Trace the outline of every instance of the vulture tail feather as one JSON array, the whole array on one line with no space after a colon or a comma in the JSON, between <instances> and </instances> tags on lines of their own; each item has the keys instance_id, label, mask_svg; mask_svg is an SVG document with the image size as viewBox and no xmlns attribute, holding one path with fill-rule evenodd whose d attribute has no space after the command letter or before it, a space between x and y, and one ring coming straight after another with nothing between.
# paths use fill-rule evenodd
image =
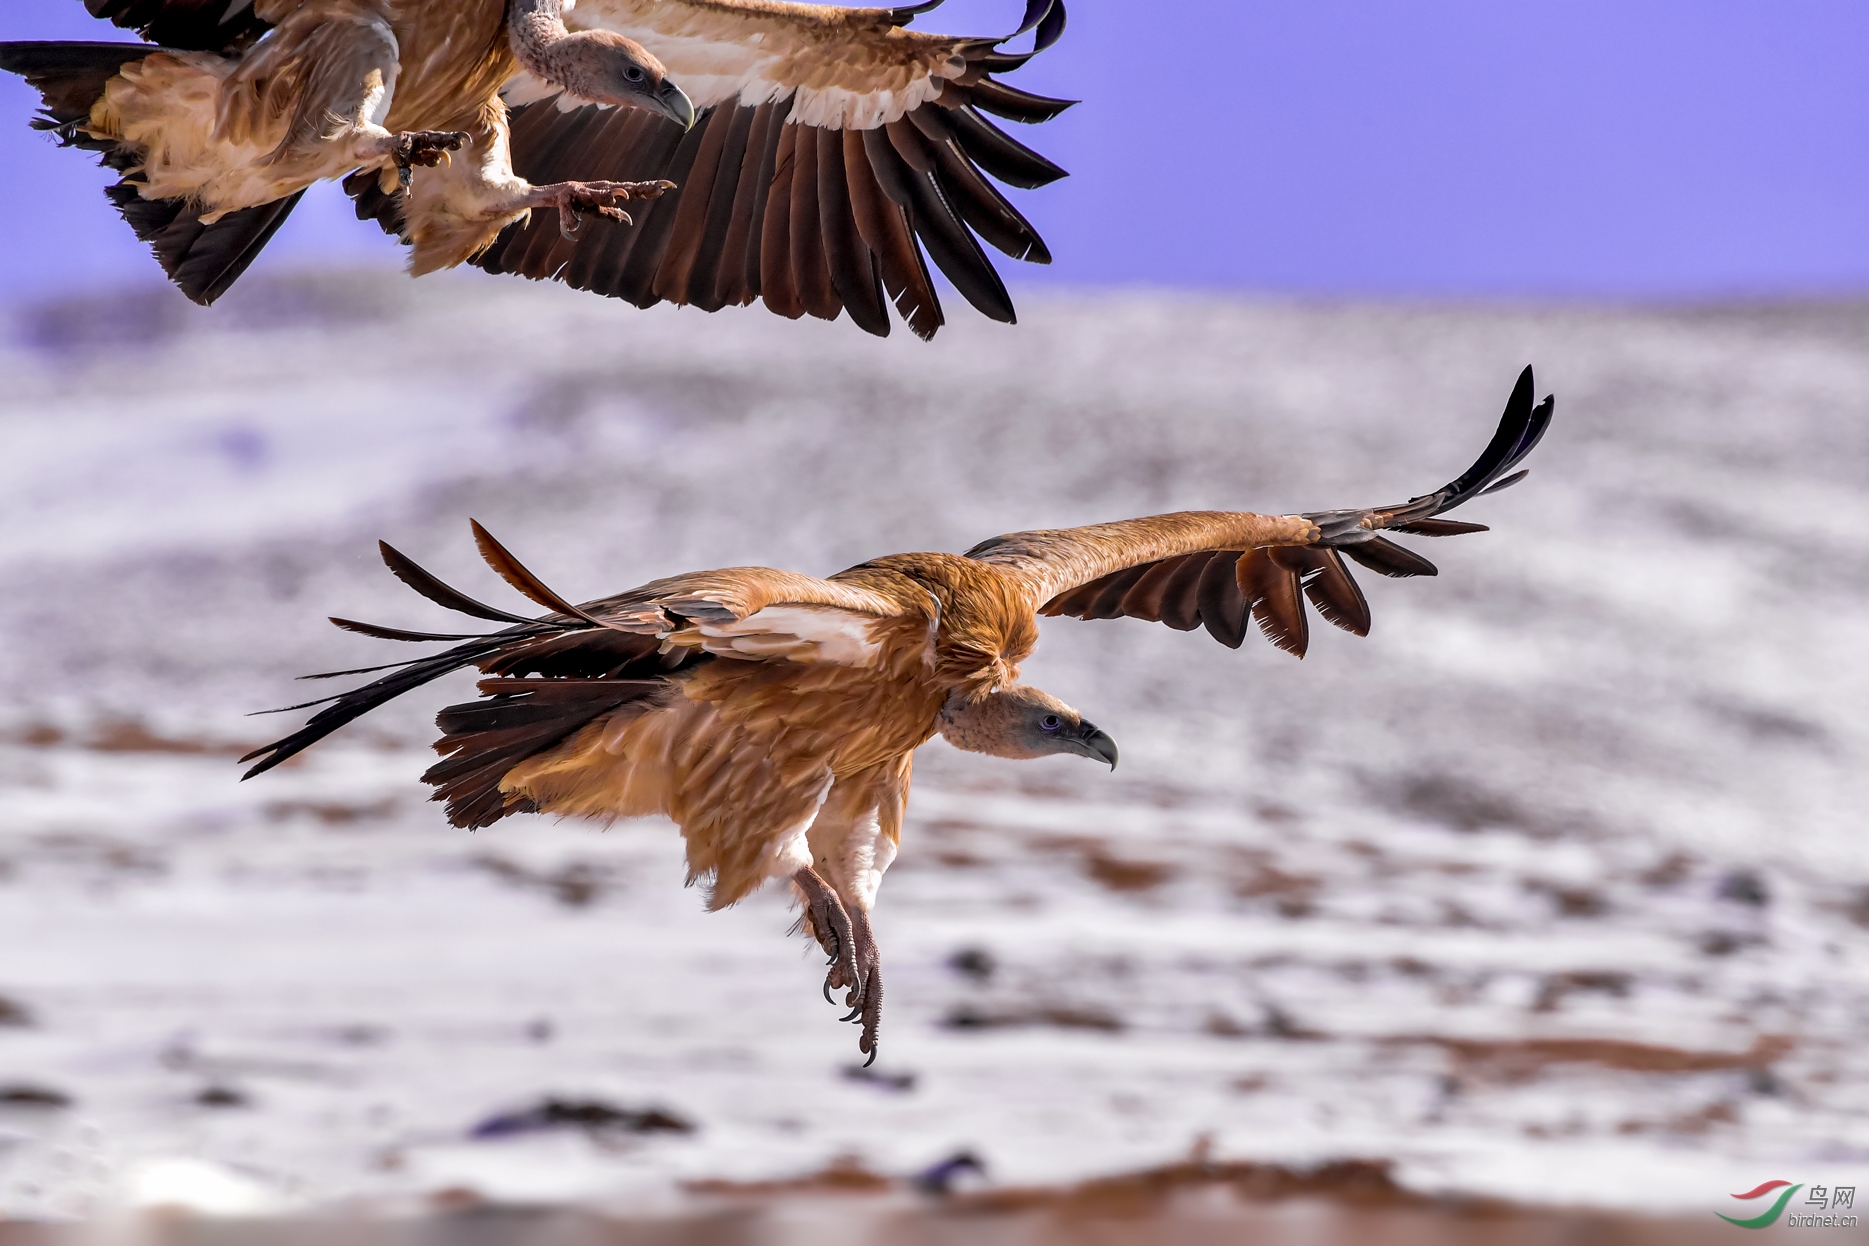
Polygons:
<instances>
[{"instance_id":1,"label":"vulture tail feather","mask_svg":"<svg viewBox=\"0 0 1869 1246\"><path fill-rule=\"evenodd\" d=\"M181 199L147 199L141 194L138 181L126 179L106 189L107 196L141 241L148 243L164 271L191 301L204 306L213 304L242 275L282 225L303 196L303 191L270 203L231 212L210 224L203 224L200 212Z\"/></svg>"},{"instance_id":2,"label":"vulture tail feather","mask_svg":"<svg viewBox=\"0 0 1869 1246\"><path fill-rule=\"evenodd\" d=\"M465 634L446 634L412 631L378 625L332 616L328 620L341 629L378 638L408 642L459 641L485 638L485 633Z\"/></svg>"},{"instance_id":3,"label":"vulture tail feather","mask_svg":"<svg viewBox=\"0 0 1869 1246\"><path fill-rule=\"evenodd\" d=\"M240 762L256 762L241 776L245 780L271 769L365 713L410 690L485 657L510 641L504 637L464 645L406 665L400 670L355 690L285 709L296 709L325 704L300 730L240 757Z\"/></svg>"},{"instance_id":4,"label":"vulture tail feather","mask_svg":"<svg viewBox=\"0 0 1869 1246\"><path fill-rule=\"evenodd\" d=\"M548 587L523 565L476 520L469 520L478 549L489 566L519 592L540 605L557 613L574 617L594 626L608 628L612 625L568 601Z\"/></svg>"},{"instance_id":5,"label":"vulture tail feather","mask_svg":"<svg viewBox=\"0 0 1869 1246\"><path fill-rule=\"evenodd\" d=\"M396 577L418 593L439 605L459 613L492 621L531 626L539 622L486 605L468 597L444 583L385 542L379 541L379 550L384 562Z\"/></svg>"}]
</instances>

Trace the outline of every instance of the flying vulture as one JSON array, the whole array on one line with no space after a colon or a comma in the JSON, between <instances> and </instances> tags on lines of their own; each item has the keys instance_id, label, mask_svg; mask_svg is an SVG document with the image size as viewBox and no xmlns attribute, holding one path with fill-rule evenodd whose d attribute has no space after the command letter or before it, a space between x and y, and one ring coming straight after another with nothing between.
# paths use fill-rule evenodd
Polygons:
<instances>
[{"instance_id":1,"label":"flying vulture","mask_svg":"<svg viewBox=\"0 0 1869 1246\"><path fill-rule=\"evenodd\" d=\"M1022 92L997 80L1057 40L1065 27L1063 0L1029 0L1019 33L1034 35L1030 51L1001 51L1008 38L951 37L907 28L940 0L894 8L848 8L767 0L84 0L90 13L141 33L149 43L0 43L0 68L22 75L43 95L36 125L124 174L107 194L188 297L211 304L242 274L313 182L340 177L359 214L410 245L413 275L469 263L490 271L559 281L646 307L664 300L711 310L761 299L782 316L849 317L871 334L889 333L888 303L924 339L945 321L923 254L985 315L1011 324L1015 309L980 239L1017 258L1048 264L1046 245L994 182L1037 188L1065 174L982 115L1029 123L1051 119L1071 103Z\"/></svg>"},{"instance_id":2,"label":"flying vulture","mask_svg":"<svg viewBox=\"0 0 1869 1246\"><path fill-rule=\"evenodd\" d=\"M874 1057L882 993L879 955L867 915L900 842L914 750L937 733L960 749L1017 759L1069 753L1116 765L1116 743L1073 708L1017 678L1037 639L1039 616L1148 619L1239 647L1252 620L1276 646L1303 657L1308 639L1306 598L1329 623L1363 636L1371 614L1345 560L1386 576L1435 575L1433 563L1378 534L1386 530L1434 538L1486 529L1437 516L1524 476L1514 470L1547 430L1554 399L1535 404L1531 368L1522 373L1492 441L1471 468L1444 488L1397 505L1281 516L1207 510L995 537L962 554L922 553L884 556L825 578L755 566L681 574L578 606L547 587L477 523L472 527L481 555L513 588L550 613L534 619L484 604L444 584L385 543L380 552L394 575L440 606L505 627L477 633L420 633L333 618L338 627L389 640L458 642L437 655L310 678L389 672L360 688L288 709L323 706L302 729L243 757L257 776L387 700L462 667L479 668L481 699L442 710L437 762L425 775L454 825L476 829L523 811L616 818L664 813L682 829L690 878L708 883L710 908L729 906L773 878L791 881L803 903L803 926L831 958L824 992L841 989L861 1028L860 1049Z\"/></svg>"}]
</instances>

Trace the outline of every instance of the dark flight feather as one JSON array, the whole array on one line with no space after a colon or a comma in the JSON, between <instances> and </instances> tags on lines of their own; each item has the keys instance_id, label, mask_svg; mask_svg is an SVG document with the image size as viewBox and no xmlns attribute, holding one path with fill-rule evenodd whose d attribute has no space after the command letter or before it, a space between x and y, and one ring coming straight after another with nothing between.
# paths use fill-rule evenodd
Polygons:
<instances>
[{"instance_id":1,"label":"dark flight feather","mask_svg":"<svg viewBox=\"0 0 1869 1246\"><path fill-rule=\"evenodd\" d=\"M732 230L742 193L751 198L751 187L743 185L745 170L755 167L757 162L746 160L747 148L758 113L756 109L735 108L724 114L730 118L709 197L703 227L691 253L686 256L688 274L682 285L683 296L677 300L710 312L718 310L727 302L720 294L720 272L729 254L728 237ZM733 266L737 282L741 263L738 253L734 253Z\"/></svg>"},{"instance_id":2,"label":"dark flight feather","mask_svg":"<svg viewBox=\"0 0 1869 1246\"><path fill-rule=\"evenodd\" d=\"M810 315L833 321L843 309L834 289L826 255L819 215L818 145L816 132L809 127L797 126L793 147L794 163L791 190L789 248L794 286L799 302Z\"/></svg>"},{"instance_id":3,"label":"dark flight feather","mask_svg":"<svg viewBox=\"0 0 1869 1246\"><path fill-rule=\"evenodd\" d=\"M759 286L757 255L765 208L765 196L773 175L779 113L775 105L766 102L753 110L739 181L735 192L731 222L722 245L715 295L720 305L745 305L758 296Z\"/></svg>"},{"instance_id":4,"label":"dark flight feather","mask_svg":"<svg viewBox=\"0 0 1869 1246\"><path fill-rule=\"evenodd\" d=\"M843 130L843 156L853 218L865 245L875 257L883 285L898 312L916 335L927 341L942 322L940 306L903 208L884 192L872 161L870 135L876 132ZM887 155L893 166L894 156L892 150Z\"/></svg>"},{"instance_id":5,"label":"dark flight feather","mask_svg":"<svg viewBox=\"0 0 1869 1246\"><path fill-rule=\"evenodd\" d=\"M965 87L947 86L943 92L952 91L976 108L1019 123L1034 124L1051 120L1079 102L1036 95L992 80L984 78Z\"/></svg>"},{"instance_id":6,"label":"dark flight feather","mask_svg":"<svg viewBox=\"0 0 1869 1246\"><path fill-rule=\"evenodd\" d=\"M235 0L85 0L85 7L93 17L107 20L121 28L133 30L152 42L178 49L229 54L243 49L259 39L272 25L254 15L252 3L236 5Z\"/></svg>"},{"instance_id":7,"label":"dark flight feather","mask_svg":"<svg viewBox=\"0 0 1869 1246\"><path fill-rule=\"evenodd\" d=\"M791 189L795 174L794 165L797 140L804 127L784 125L779 127L780 135L762 228L762 243L758 266L762 296L772 311L789 319L797 319L805 315L805 306L799 296L792 273L791 250Z\"/></svg>"},{"instance_id":8,"label":"dark flight feather","mask_svg":"<svg viewBox=\"0 0 1869 1246\"><path fill-rule=\"evenodd\" d=\"M888 307L870 251L862 238L855 219L847 173L843 132L821 129L816 132L818 192L818 209L825 260L834 293L854 322L873 335L886 337L890 332Z\"/></svg>"},{"instance_id":9,"label":"dark flight feather","mask_svg":"<svg viewBox=\"0 0 1869 1246\"><path fill-rule=\"evenodd\" d=\"M960 149L986 173L1007 184L1024 189L1036 189L1068 176L1063 168L1012 138L968 106L947 111L946 115Z\"/></svg>"},{"instance_id":10,"label":"dark flight feather","mask_svg":"<svg viewBox=\"0 0 1869 1246\"><path fill-rule=\"evenodd\" d=\"M1300 587L1300 573L1310 565L1305 552L1273 548L1251 550L1242 555L1236 567L1236 575L1243 595L1247 598L1251 615L1265 636L1278 647L1302 659L1308 649L1309 627Z\"/></svg>"},{"instance_id":11,"label":"dark flight feather","mask_svg":"<svg viewBox=\"0 0 1869 1246\"><path fill-rule=\"evenodd\" d=\"M1235 571L1237 555L1212 557L1203 570L1199 583L1197 600L1200 617L1210 635L1229 648L1238 649L1246 636L1247 602L1240 590Z\"/></svg>"},{"instance_id":12,"label":"dark flight feather","mask_svg":"<svg viewBox=\"0 0 1869 1246\"><path fill-rule=\"evenodd\" d=\"M1488 531L1488 525L1439 519L1423 519L1404 523L1390 524L1388 530L1429 537L1441 537Z\"/></svg>"},{"instance_id":13,"label":"dark flight feather","mask_svg":"<svg viewBox=\"0 0 1869 1246\"><path fill-rule=\"evenodd\" d=\"M680 205L671 224L665 254L653 281L653 291L659 299L688 303L689 287L706 229L717 176L722 172L722 158L728 136L740 114L750 114L750 110L719 107L710 110L694 127L703 132L685 183L679 187Z\"/></svg>"},{"instance_id":14,"label":"dark flight feather","mask_svg":"<svg viewBox=\"0 0 1869 1246\"><path fill-rule=\"evenodd\" d=\"M1366 636L1370 630L1371 616L1367 602L1360 588L1344 566L1337 550L1313 551L1320 557L1317 572L1304 582L1304 592L1321 616L1334 625L1359 636Z\"/></svg>"},{"instance_id":15,"label":"dark flight feather","mask_svg":"<svg viewBox=\"0 0 1869 1246\"><path fill-rule=\"evenodd\" d=\"M1438 569L1430 562L1416 553L1379 536L1363 541L1336 546L1340 553L1364 566L1385 576L1400 578L1438 575Z\"/></svg>"}]
</instances>

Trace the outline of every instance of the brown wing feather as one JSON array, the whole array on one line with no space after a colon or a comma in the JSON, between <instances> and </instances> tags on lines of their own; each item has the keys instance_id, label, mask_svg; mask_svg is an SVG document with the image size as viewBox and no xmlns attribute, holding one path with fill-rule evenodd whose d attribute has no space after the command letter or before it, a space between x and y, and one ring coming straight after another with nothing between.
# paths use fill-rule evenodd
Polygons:
<instances>
[{"instance_id":1,"label":"brown wing feather","mask_svg":"<svg viewBox=\"0 0 1869 1246\"><path fill-rule=\"evenodd\" d=\"M729 131L733 129L736 115L746 110L717 107L694 127L702 132L685 183L679 186L680 204L671 223L666 248L651 285L656 298L679 302L687 301L688 289L707 224L716 180L721 173L722 156Z\"/></svg>"},{"instance_id":2,"label":"brown wing feather","mask_svg":"<svg viewBox=\"0 0 1869 1246\"><path fill-rule=\"evenodd\" d=\"M733 222L725 241L716 294L722 305L745 305L758 297L760 292L759 251L769 188L773 180L777 148L786 106L767 103L756 108L736 194Z\"/></svg>"},{"instance_id":3,"label":"brown wing feather","mask_svg":"<svg viewBox=\"0 0 1869 1246\"><path fill-rule=\"evenodd\" d=\"M886 336L891 332L888 312L876 267L856 224L846 168L843 131L817 130L818 208L824 251L833 289L854 322L873 335Z\"/></svg>"},{"instance_id":4,"label":"brown wing feather","mask_svg":"<svg viewBox=\"0 0 1869 1246\"><path fill-rule=\"evenodd\" d=\"M798 133L794 141L794 168L791 186L790 224L790 248L793 280L799 300L810 315L833 321L843 309L832 283L819 216L818 144L816 133L811 127L793 126Z\"/></svg>"},{"instance_id":5,"label":"brown wing feather","mask_svg":"<svg viewBox=\"0 0 1869 1246\"><path fill-rule=\"evenodd\" d=\"M635 226L636 234L629 256L616 282L617 296L642 307L648 307L660 301L653 289L655 276L667 251L672 233L685 201L684 185L688 182L698 156L711 131L711 125L699 121L681 137L663 177L676 183L677 188L641 205ZM605 224L616 227L616 223L605 220Z\"/></svg>"},{"instance_id":6,"label":"brown wing feather","mask_svg":"<svg viewBox=\"0 0 1869 1246\"><path fill-rule=\"evenodd\" d=\"M750 201L752 194L744 171L757 168L757 160L746 159L754 125L760 114L757 109L734 109L719 160L719 167L710 197L706 220L683 296L676 300L711 312L723 307L728 300L719 294L721 269L731 266L736 283L741 275L740 251L730 250L728 240L736 221L745 221L751 208L740 205L742 194ZM729 253L735 257L731 265L727 264Z\"/></svg>"},{"instance_id":7,"label":"brown wing feather","mask_svg":"<svg viewBox=\"0 0 1869 1246\"><path fill-rule=\"evenodd\" d=\"M1160 622L1170 582L1178 569L1175 560L1163 560L1150 564L1145 564L1142 569L1143 573L1127 591L1120 604L1120 613L1124 616Z\"/></svg>"},{"instance_id":8,"label":"brown wing feather","mask_svg":"<svg viewBox=\"0 0 1869 1246\"><path fill-rule=\"evenodd\" d=\"M1197 592L1197 602L1201 619L1210 635L1230 648L1239 648L1246 634L1248 603L1241 591L1235 571L1236 556L1215 556L1209 560L1201 575Z\"/></svg>"},{"instance_id":9,"label":"brown wing feather","mask_svg":"<svg viewBox=\"0 0 1869 1246\"><path fill-rule=\"evenodd\" d=\"M911 223L910 210L915 198L907 182L909 174L882 129L863 130L859 137L864 167L870 178L862 183L880 196L869 216L858 214L860 227L867 219L866 240L881 260L885 285L896 305L897 310L921 339L930 339L944 322L944 315ZM852 167L850 132L846 132L847 168ZM853 187L861 180L852 173Z\"/></svg>"},{"instance_id":10,"label":"brown wing feather","mask_svg":"<svg viewBox=\"0 0 1869 1246\"><path fill-rule=\"evenodd\" d=\"M791 254L791 188L796 176L796 158L798 138L803 131L800 126L780 125L775 168L768 194L762 229L762 243L758 266L763 297L771 310L792 320L802 317L806 310L793 276Z\"/></svg>"},{"instance_id":11,"label":"brown wing feather","mask_svg":"<svg viewBox=\"0 0 1869 1246\"><path fill-rule=\"evenodd\" d=\"M1302 658L1308 648L1309 628L1300 587L1300 574L1310 568L1309 551L1271 548L1249 551L1240 558L1236 572L1243 594L1248 597L1252 616L1268 639L1280 648Z\"/></svg>"},{"instance_id":12,"label":"brown wing feather","mask_svg":"<svg viewBox=\"0 0 1869 1246\"><path fill-rule=\"evenodd\" d=\"M1334 625L1359 636L1366 636L1370 630L1371 618L1367 601L1335 549L1318 550L1320 564L1315 575L1305 581L1304 592L1321 615Z\"/></svg>"}]
</instances>

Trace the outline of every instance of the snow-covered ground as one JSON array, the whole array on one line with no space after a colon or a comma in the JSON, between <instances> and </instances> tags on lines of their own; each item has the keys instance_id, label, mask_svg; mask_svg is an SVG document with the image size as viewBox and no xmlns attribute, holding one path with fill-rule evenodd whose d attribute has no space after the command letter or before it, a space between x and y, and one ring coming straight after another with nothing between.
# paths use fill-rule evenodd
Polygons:
<instances>
[{"instance_id":1,"label":"snow-covered ground","mask_svg":"<svg viewBox=\"0 0 1869 1246\"><path fill-rule=\"evenodd\" d=\"M1413 1189L1658 1211L1708 1208L1767 1179L1869 1185L1869 1015L1869 305L1660 310L1266 304L1133 294L1030 300L1016 330L960 314L933 345L759 315L637 310L518 282L364 276L247 287L205 314L158 290L21 310L0 355L0 696L0 1215L88 1215L141 1200L255 1211L401 1206L447 1190L503 1201L672 1206L684 1181L771 1179L846 1161L904 1174L969 1147L1004 1185L1052 1183L1179 1160L1386 1159ZM465 520L478 517L558 590L585 599L683 569L756 562L824 573L884 552L964 548L993 533L1204 506L1289 511L1397 500L1441 484L1477 453L1526 361L1559 410L1527 484L1462 512L1494 533L1418 545L1442 566L1439 580L1363 580L1377 620L1367 641L1320 627L1306 661L1137 622L1049 621L1027 677L1079 706L1122 743L1122 770L923 751L906 839L878 912L889 997L877 1076L855 1077L855 1034L818 995L821 972L776 893L711 916L682 884L678 836L659 820L598 827L526 817L474 835L448 828L421 783L434 710L471 692L466 676L411 696L263 779L239 785L233 756L298 721L242 714L307 696L292 675L406 656L322 623L328 612L417 628L453 624L375 561L380 536L474 594L519 606L474 559ZM477 1124L553 1096L668 1112L691 1130L607 1127L472 1136Z\"/></svg>"}]
</instances>

